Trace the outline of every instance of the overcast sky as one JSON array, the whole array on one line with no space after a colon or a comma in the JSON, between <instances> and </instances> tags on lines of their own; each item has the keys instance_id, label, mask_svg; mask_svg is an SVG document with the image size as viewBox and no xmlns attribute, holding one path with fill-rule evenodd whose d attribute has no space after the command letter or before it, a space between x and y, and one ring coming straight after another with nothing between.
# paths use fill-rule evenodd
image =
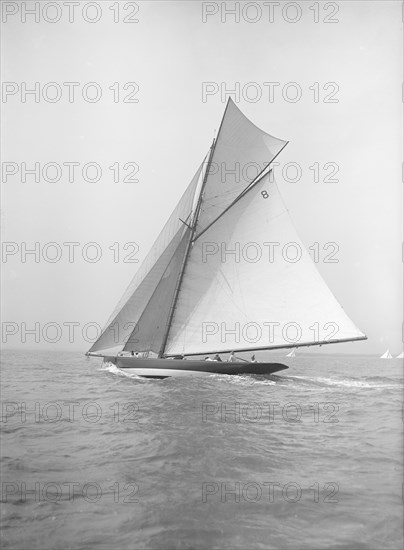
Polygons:
<instances>
[{"instance_id":1,"label":"overcast sky","mask_svg":"<svg viewBox=\"0 0 404 550\"><path fill-rule=\"evenodd\" d=\"M402 126L401 110L402 46L401 1L349 1L325 3L254 3L235 23L235 16L220 11L223 3L168 0L118 4L107 1L96 3L99 13L80 2L70 23L67 5L41 2L37 23L32 15L24 16L22 3L32 8L33 2L3 2L2 79L8 84L3 99L2 154L3 168L2 199L2 231L9 255L3 254L3 321L14 334L7 337L7 347L35 347L34 336L27 336L27 343L20 342L23 325L58 323L64 331L60 340L52 345L42 335L37 346L47 349L84 349L91 347L80 334L87 322L103 325L140 264L122 261L133 250L132 258L142 260L208 150L223 113L227 93L240 83L241 97L232 96L241 110L260 128L290 142L278 158L277 181L304 244L320 243L319 271L354 323L368 335L369 341L322 347L323 352L381 353L389 346L395 354L402 350L401 176ZM44 166L51 161L63 166L59 182L37 181L30 175L22 182L22 163ZM45 244L55 241L63 252L57 262L22 255L23 242L31 249L36 241L50 258L56 252ZM102 168L101 180L92 183L82 178L82 167L91 161ZM326 242L338 244L337 263L324 263ZM303 176L293 183L293 169L283 178L282 166L292 162L299 163ZM120 181L131 172L130 162L139 166L134 182L113 182L118 164ZM96 248L84 248L89 241L98 243L103 257L97 263L88 261ZM20 95L25 83L30 90L39 82L40 97ZM73 344L68 343L68 322L78 323ZM66 162L80 162L70 183ZM103 95L99 101L89 102L98 89L84 85L94 81ZM77 242L71 264L65 242ZM213 93L202 99L203 82L210 82ZM322 181L337 165L336 182ZM62 91L61 99L51 102L59 88L45 85L55 81ZM319 162L320 182L314 182L314 164ZM66 81L79 83L69 88L75 99L70 103ZM269 82L275 83L273 101L269 101ZM301 91L301 99L293 102L295 90ZM124 17L138 19L137 23L123 22ZM58 174L50 167L48 180ZM94 177L94 169L89 168L88 178ZM236 3L227 2L228 10Z\"/></svg>"}]
</instances>

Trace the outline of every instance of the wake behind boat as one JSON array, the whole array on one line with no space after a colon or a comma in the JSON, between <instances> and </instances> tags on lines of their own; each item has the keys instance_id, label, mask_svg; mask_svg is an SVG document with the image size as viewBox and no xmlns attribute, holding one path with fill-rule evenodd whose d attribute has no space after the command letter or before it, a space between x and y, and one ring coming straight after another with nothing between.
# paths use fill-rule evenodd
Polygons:
<instances>
[{"instance_id":1,"label":"wake behind boat","mask_svg":"<svg viewBox=\"0 0 404 550\"><path fill-rule=\"evenodd\" d=\"M202 374L271 374L287 368L284 364L238 360L233 356L229 362L194 359L189 357L263 350L293 348L288 357L294 357L296 347L362 340L367 338L350 320L321 277L298 235L274 179L270 165L288 143L258 129L229 98L218 134L192 180L108 321L100 336L87 354L101 356L123 369L129 369L142 376L155 377ZM273 261L266 256L271 243L293 245L300 255L296 261Z\"/></svg>"}]
</instances>

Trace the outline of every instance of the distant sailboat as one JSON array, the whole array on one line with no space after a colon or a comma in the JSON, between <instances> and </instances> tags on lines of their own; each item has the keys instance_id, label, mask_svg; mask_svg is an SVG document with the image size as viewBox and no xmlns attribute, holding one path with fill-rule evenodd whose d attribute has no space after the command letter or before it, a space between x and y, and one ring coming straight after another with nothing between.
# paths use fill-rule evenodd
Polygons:
<instances>
[{"instance_id":1,"label":"distant sailboat","mask_svg":"<svg viewBox=\"0 0 404 550\"><path fill-rule=\"evenodd\" d=\"M402 351L396 358L402 359L403 357L404 359L404 351Z\"/></svg>"},{"instance_id":2,"label":"distant sailboat","mask_svg":"<svg viewBox=\"0 0 404 550\"><path fill-rule=\"evenodd\" d=\"M191 357L274 349L291 348L283 330L274 331L269 338L268 325L284 327L295 324L300 332L295 346L310 346L367 339L365 335L350 320L321 277L295 230L272 174L270 165L288 143L264 132L243 115L233 101L229 98L217 136L186 190L108 321L100 336L87 353L104 359L141 376L160 377L189 374L213 373L230 374L267 374L288 368L280 363L261 363L238 360L232 355L232 362L205 361ZM293 243L299 247L301 254L297 262L251 260L254 249L263 255L269 241L279 244ZM323 335L313 331L316 327L325 327ZM330 325L338 328L330 335Z\"/></svg>"},{"instance_id":3,"label":"distant sailboat","mask_svg":"<svg viewBox=\"0 0 404 550\"><path fill-rule=\"evenodd\" d=\"M385 353L380 356L381 359L390 359L392 358L392 354L390 352L388 348Z\"/></svg>"},{"instance_id":4,"label":"distant sailboat","mask_svg":"<svg viewBox=\"0 0 404 550\"><path fill-rule=\"evenodd\" d=\"M287 357L295 357L296 355L296 348L292 349L286 356Z\"/></svg>"}]
</instances>

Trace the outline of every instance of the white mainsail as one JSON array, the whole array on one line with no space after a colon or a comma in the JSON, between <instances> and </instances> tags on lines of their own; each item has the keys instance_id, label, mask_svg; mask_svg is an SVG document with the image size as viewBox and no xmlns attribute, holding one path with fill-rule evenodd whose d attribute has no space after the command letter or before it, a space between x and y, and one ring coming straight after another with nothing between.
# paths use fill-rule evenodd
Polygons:
<instances>
[{"instance_id":1,"label":"white mainsail","mask_svg":"<svg viewBox=\"0 0 404 550\"><path fill-rule=\"evenodd\" d=\"M404 351L402 351L396 358L402 359L403 357L404 359Z\"/></svg>"},{"instance_id":2,"label":"white mainsail","mask_svg":"<svg viewBox=\"0 0 404 550\"><path fill-rule=\"evenodd\" d=\"M296 348L295 348L287 354L286 353L286 357L295 357L296 355Z\"/></svg>"},{"instance_id":3,"label":"white mainsail","mask_svg":"<svg viewBox=\"0 0 404 550\"><path fill-rule=\"evenodd\" d=\"M287 143L260 130L229 99L216 142L211 148L208 162L202 164L107 323L101 335L89 352L106 352L117 347L126 351L152 351L160 356L186 355L287 347L366 339L365 335L357 329L333 296L321 277L297 234L268 166Z\"/></svg>"},{"instance_id":4,"label":"white mainsail","mask_svg":"<svg viewBox=\"0 0 404 550\"><path fill-rule=\"evenodd\" d=\"M167 354L205 353L261 349L325 343L331 341L345 341L364 338L363 333L357 329L336 300L324 282L297 234L273 177L268 173L194 242L189 256L170 331L166 350ZM287 250L292 259L293 250L299 251L300 257L296 262L290 261L280 252ZM271 262L269 243L278 243ZM295 243L288 251L290 243Z\"/></svg>"},{"instance_id":5,"label":"white mainsail","mask_svg":"<svg viewBox=\"0 0 404 550\"><path fill-rule=\"evenodd\" d=\"M381 359L390 359L392 358L392 354L390 352L389 348L388 348L385 353L380 356Z\"/></svg>"}]
</instances>

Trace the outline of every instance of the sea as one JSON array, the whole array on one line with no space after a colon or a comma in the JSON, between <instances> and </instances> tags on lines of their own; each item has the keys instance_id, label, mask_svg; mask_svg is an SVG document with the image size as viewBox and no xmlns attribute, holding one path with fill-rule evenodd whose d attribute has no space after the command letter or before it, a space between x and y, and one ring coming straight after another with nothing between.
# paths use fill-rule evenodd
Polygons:
<instances>
[{"instance_id":1,"label":"sea","mask_svg":"<svg viewBox=\"0 0 404 550\"><path fill-rule=\"evenodd\" d=\"M383 360L369 356L297 354L293 359L271 355L271 359L288 363L289 369L272 376L213 376L150 380L124 374L111 364L73 352L5 350L2 359L2 464L1 535L2 549L125 549L350 549L398 549L403 548L403 360Z\"/></svg>"}]
</instances>

